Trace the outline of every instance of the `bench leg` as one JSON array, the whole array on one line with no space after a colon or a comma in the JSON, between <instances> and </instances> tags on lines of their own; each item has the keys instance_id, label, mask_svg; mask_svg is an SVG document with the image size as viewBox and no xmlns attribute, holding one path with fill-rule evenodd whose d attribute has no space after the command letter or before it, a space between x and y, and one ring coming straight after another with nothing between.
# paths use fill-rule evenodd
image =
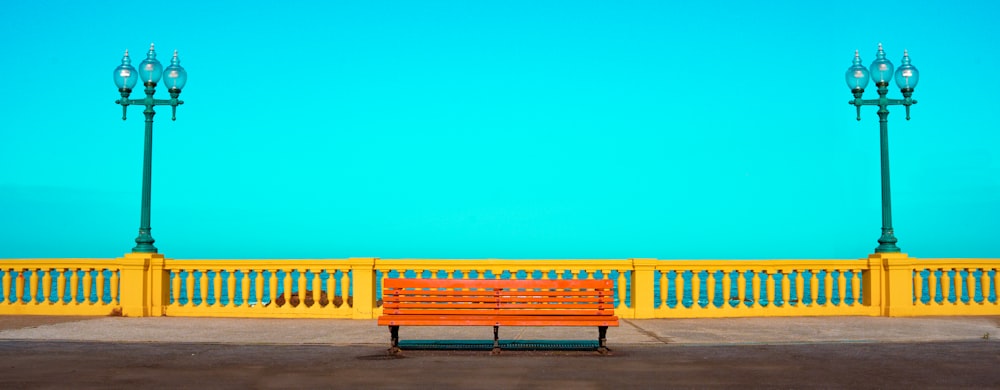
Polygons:
<instances>
[{"instance_id":1,"label":"bench leg","mask_svg":"<svg viewBox=\"0 0 1000 390\"><path fill-rule=\"evenodd\" d=\"M389 329L391 337L391 346L387 353L392 354L397 354L400 352L399 343L399 338L398 334L399 326L389 326Z\"/></svg>"},{"instance_id":2,"label":"bench leg","mask_svg":"<svg viewBox=\"0 0 1000 390\"><path fill-rule=\"evenodd\" d=\"M598 353L605 354L611 351L606 345L606 335L608 326L598 326L599 334L599 342Z\"/></svg>"},{"instance_id":3,"label":"bench leg","mask_svg":"<svg viewBox=\"0 0 1000 390\"><path fill-rule=\"evenodd\" d=\"M491 354L498 354L502 351L499 345L498 330L499 326L494 326L493 329L494 337L493 350L492 348Z\"/></svg>"}]
</instances>

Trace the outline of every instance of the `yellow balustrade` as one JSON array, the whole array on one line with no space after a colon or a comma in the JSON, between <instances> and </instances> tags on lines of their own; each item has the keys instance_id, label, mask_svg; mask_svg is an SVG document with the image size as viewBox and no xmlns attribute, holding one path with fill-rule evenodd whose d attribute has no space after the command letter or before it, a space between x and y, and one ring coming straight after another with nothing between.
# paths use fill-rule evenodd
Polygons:
<instances>
[{"instance_id":1,"label":"yellow balustrade","mask_svg":"<svg viewBox=\"0 0 1000 390\"><path fill-rule=\"evenodd\" d=\"M268 279L268 291L271 293L258 302L262 305L268 305L274 303L277 299L279 294L278 285L277 269L271 269L269 270L261 270L256 274L259 279L264 279L265 272L271 276Z\"/></svg>"},{"instance_id":2,"label":"yellow balustrade","mask_svg":"<svg viewBox=\"0 0 1000 390\"><path fill-rule=\"evenodd\" d=\"M966 284L965 297L967 298L965 303L970 304L974 303L975 299L975 281L974 274L976 270L975 269L967 268L965 271L965 278Z\"/></svg>"},{"instance_id":3,"label":"yellow balustrade","mask_svg":"<svg viewBox=\"0 0 1000 390\"><path fill-rule=\"evenodd\" d=\"M237 302L244 305L248 305L251 300L250 289L250 275L251 271L242 267L239 271L242 275L240 282L241 293L238 302L235 298L235 277L230 278L230 287L231 297L228 306L236 308Z\"/></svg>"},{"instance_id":4,"label":"yellow balustrade","mask_svg":"<svg viewBox=\"0 0 1000 390\"><path fill-rule=\"evenodd\" d=\"M775 305L775 294L776 290L775 283L775 279L773 275L768 275L765 270L762 274L766 279L766 286L765 290L766 294L766 300L767 304L772 306ZM829 297L829 295L826 296Z\"/></svg>"},{"instance_id":5,"label":"yellow balustrade","mask_svg":"<svg viewBox=\"0 0 1000 390\"><path fill-rule=\"evenodd\" d=\"M246 277L249 277L251 271L255 276L254 280L255 290L254 299L252 302L248 301L244 301L244 305L257 305L262 304L263 300L263 294L264 288L263 279L260 275L261 271L257 270L249 270L248 268Z\"/></svg>"},{"instance_id":6,"label":"yellow balustrade","mask_svg":"<svg viewBox=\"0 0 1000 390\"><path fill-rule=\"evenodd\" d=\"M945 267L942 271L942 291L943 299L941 304L948 304L952 303L955 299L954 290L954 274L951 269Z\"/></svg>"},{"instance_id":7,"label":"yellow balustrade","mask_svg":"<svg viewBox=\"0 0 1000 390\"><path fill-rule=\"evenodd\" d=\"M235 305L235 302L244 300L244 296L236 296L236 273L239 271L237 270L230 271L226 280L226 286L227 298L226 305L231 307ZM245 280L248 278L244 278L241 281L241 287L245 290L249 288L249 280ZM243 281L247 282L245 287ZM221 293L220 295L218 299L221 299Z\"/></svg>"},{"instance_id":8,"label":"yellow balustrade","mask_svg":"<svg viewBox=\"0 0 1000 390\"><path fill-rule=\"evenodd\" d=\"M685 285L683 272L673 271L674 275L675 275L673 284L674 286L674 297L675 304L673 308L677 309L681 306L683 306L684 292L684 285ZM740 302L744 299L741 297ZM661 284L661 288L663 287Z\"/></svg>"},{"instance_id":9,"label":"yellow balustrade","mask_svg":"<svg viewBox=\"0 0 1000 390\"><path fill-rule=\"evenodd\" d=\"M36 285L36 291L35 295L37 296L38 300L44 301L48 298L50 298L51 289L52 285L51 281L51 269L44 272L44 275L40 284Z\"/></svg>"},{"instance_id":10,"label":"yellow balustrade","mask_svg":"<svg viewBox=\"0 0 1000 390\"><path fill-rule=\"evenodd\" d=\"M752 293L751 302L753 306L760 307L759 301L760 297L760 275L755 271L751 271L753 276L751 281L752 289Z\"/></svg>"},{"instance_id":11,"label":"yellow balustrade","mask_svg":"<svg viewBox=\"0 0 1000 390\"><path fill-rule=\"evenodd\" d=\"M222 291L222 281L223 277L219 271L216 271L212 278L212 287L211 302L207 302L213 306L221 306L223 296ZM234 278L231 274L227 279L232 279Z\"/></svg>"},{"instance_id":12,"label":"yellow balustrade","mask_svg":"<svg viewBox=\"0 0 1000 390\"><path fill-rule=\"evenodd\" d=\"M103 272L96 272L95 285L97 293L97 300L103 299L104 294L106 293L105 288L105 284L106 278ZM51 287L51 285L48 286Z\"/></svg>"},{"instance_id":13,"label":"yellow balustrade","mask_svg":"<svg viewBox=\"0 0 1000 390\"><path fill-rule=\"evenodd\" d=\"M824 294L825 298L825 305L830 306L833 304L831 300L833 296L833 279L832 275L836 271L827 269L824 272L824 281L823 281L825 292Z\"/></svg>"},{"instance_id":14,"label":"yellow balustrade","mask_svg":"<svg viewBox=\"0 0 1000 390\"><path fill-rule=\"evenodd\" d=\"M938 283L938 279L937 274L938 270L934 269L929 269L927 280L928 291L929 301L933 302L939 292Z\"/></svg>"},{"instance_id":15,"label":"yellow balustrade","mask_svg":"<svg viewBox=\"0 0 1000 390\"><path fill-rule=\"evenodd\" d=\"M324 304L322 303L323 299L321 285L321 273L314 272L312 276L312 283L311 285L312 289L309 295L312 301L311 305ZM300 291L302 291L302 287L300 287Z\"/></svg>"},{"instance_id":16,"label":"yellow balustrade","mask_svg":"<svg viewBox=\"0 0 1000 390\"><path fill-rule=\"evenodd\" d=\"M18 275L15 286L16 286L15 293L15 302L23 302L24 298L24 286L25 288L24 273L26 271L21 271Z\"/></svg>"},{"instance_id":17,"label":"yellow balustrade","mask_svg":"<svg viewBox=\"0 0 1000 390\"><path fill-rule=\"evenodd\" d=\"M862 300L861 291L861 287L862 281L860 277L860 271L851 272L852 276L852 280L850 285L852 294L853 302L856 305L861 304Z\"/></svg>"},{"instance_id":18,"label":"yellow balustrade","mask_svg":"<svg viewBox=\"0 0 1000 390\"><path fill-rule=\"evenodd\" d=\"M738 300L736 306L737 309L746 306L748 297L747 293L746 284L748 281L746 274L744 270L736 270L736 282L737 296ZM678 288L677 292L678 296L678 300L680 300L683 294L681 289ZM752 288L751 290L751 297L752 295Z\"/></svg>"},{"instance_id":19,"label":"yellow balustrade","mask_svg":"<svg viewBox=\"0 0 1000 390\"><path fill-rule=\"evenodd\" d=\"M84 302L89 302L92 297L93 278L91 270L84 270L83 279L83 292L82 297Z\"/></svg>"},{"instance_id":20,"label":"yellow balustrade","mask_svg":"<svg viewBox=\"0 0 1000 390\"><path fill-rule=\"evenodd\" d=\"M80 276L77 270L71 269L70 271L69 269L71 282L70 283L70 290L67 296L71 302L77 302L83 299L78 292L80 287Z\"/></svg>"},{"instance_id":21,"label":"yellow balustrade","mask_svg":"<svg viewBox=\"0 0 1000 390\"><path fill-rule=\"evenodd\" d=\"M66 287L67 279L65 275L70 271L65 268L61 268L56 271L58 274L56 279L57 286L55 298L56 301L61 301L62 297L66 297ZM113 279L112 286L115 287L117 281ZM114 292L110 295L113 297L118 295Z\"/></svg>"},{"instance_id":22,"label":"yellow balustrade","mask_svg":"<svg viewBox=\"0 0 1000 390\"><path fill-rule=\"evenodd\" d=\"M163 315L176 316L300 318L354 318L349 295L351 264L346 260L179 260L167 259L163 270L170 273L173 301L165 306Z\"/></svg>"},{"instance_id":23,"label":"yellow balustrade","mask_svg":"<svg viewBox=\"0 0 1000 390\"><path fill-rule=\"evenodd\" d=\"M913 262L911 269L914 275L914 301L912 307L907 308L906 315L999 315L1000 298L1000 288L996 272L1000 266L1000 259L921 259ZM923 285L927 285L927 293L923 291ZM936 299L939 291L942 299Z\"/></svg>"},{"instance_id":24,"label":"yellow balustrade","mask_svg":"<svg viewBox=\"0 0 1000 390\"><path fill-rule=\"evenodd\" d=\"M111 272L111 281L109 284L111 285L111 289L109 292L108 297L113 300L114 298L118 296L119 287L119 283L121 280L117 272Z\"/></svg>"},{"instance_id":25,"label":"yellow balustrade","mask_svg":"<svg viewBox=\"0 0 1000 390\"><path fill-rule=\"evenodd\" d=\"M645 259L603 260L449 260L360 258L320 260L173 260L158 254L128 254L118 259L52 259L0 260L0 314L85 315L328 318L372 319L381 314L381 287L386 277L422 277L445 279L521 278L526 279L613 279L617 314L623 318L675 318L772 316L865 315L870 316L963 315L1000 315L999 259L912 259L903 254L875 254L859 260L701 260L693 261Z\"/></svg>"},{"instance_id":26,"label":"yellow balustrade","mask_svg":"<svg viewBox=\"0 0 1000 390\"><path fill-rule=\"evenodd\" d=\"M281 277L282 285L282 290L280 294L280 299L275 302L278 306L282 306L287 305L291 307L296 305L291 302L292 290L292 277L291 272L283 270L278 270L275 275L285 274ZM284 301L284 304L280 303L280 301Z\"/></svg>"},{"instance_id":27,"label":"yellow balustrade","mask_svg":"<svg viewBox=\"0 0 1000 390\"><path fill-rule=\"evenodd\" d=\"M861 283L856 276L868 268L868 260L791 260L745 261L720 260L678 261L661 260L657 262L656 269L663 275L679 275L670 284L666 283L670 278L661 278L659 288L664 292L673 287L677 303L673 308L663 303L654 313L656 318L697 318L763 316L879 315L879 308L862 304L859 299ZM684 274L691 282L690 290L683 288ZM706 283L707 297L700 297L702 283ZM722 294L716 294L720 283L722 288ZM731 297L736 299L735 305L730 303ZM849 291L853 300L846 299Z\"/></svg>"},{"instance_id":28,"label":"yellow balustrade","mask_svg":"<svg viewBox=\"0 0 1000 390\"><path fill-rule=\"evenodd\" d=\"M983 269L980 276L980 292L983 299L978 303L985 304L988 302L989 292L989 288L990 278L988 274L989 269Z\"/></svg>"},{"instance_id":29,"label":"yellow balustrade","mask_svg":"<svg viewBox=\"0 0 1000 390\"><path fill-rule=\"evenodd\" d=\"M196 270L187 269L185 274L182 270L174 275L175 278L181 278L181 275L187 275L184 279L185 285L184 293L184 297L187 306L195 306L195 296L194 292L195 290ZM180 292L178 290L178 295Z\"/></svg>"},{"instance_id":30,"label":"yellow balustrade","mask_svg":"<svg viewBox=\"0 0 1000 390\"><path fill-rule=\"evenodd\" d=\"M171 281L171 296L174 302L180 302L182 298L180 292L181 294L181 286L182 278L178 277L174 277Z\"/></svg>"},{"instance_id":31,"label":"yellow balustrade","mask_svg":"<svg viewBox=\"0 0 1000 390\"><path fill-rule=\"evenodd\" d=\"M722 291L721 295L722 303L722 308L729 306L731 306L731 302L734 297L732 294L732 288L733 280L731 270L727 269L724 269L719 272L722 272ZM661 283L661 290L669 290L669 287L665 289ZM738 278L737 281L738 284Z\"/></svg>"},{"instance_id":32,"label":"yellow balustrade","mask_svg":"<svg viewBox=\"0 0 1000 390\"><path fill-rule=\"evenodd\" d=\"M705 294L701 302L704 302L704 305L700 306L704 309L711 309L715 308L715 292L713 291L717 289L717 282L721 280L716 274L714 270L706 270L704 274L703 281L705 290Z\"/></svg>"},{"instance_id":33,"label":"yellow balustrade","mask_svg":"<svg viewBox=\"0 0 1000 390\"><path fill-rule=\"evenodd\" d=\"M1000 267L995 267L992 269L993 273L994 300L994 305L1000 305Z\"/></svg>"},{"instance_id":34,"label":"yellow balustrade","mask_svg":"<svg viewBox=\"0 0 1000 390\"><path fill-rule=\"evenodd\" d=\"M198 288L197 292L198 292L197 296L199 297L199 304L205 306L209 306L208 281L208 272L205 270L201 270L197 275Z\"/></svg>"},{"instance_id":35,"label":"yellow balustrade","mask_svg":"<svg viewBox=\"0 0 1000 390\"><path fill-rule=\"evenodd\" d=\"M790 305L791 297L791 280L790 278L791 274L783 274L781 281L781 286L782 294L781 305L786 306Z\"/></svg>"},{"instance_id":36,"label":"yellow balustrade","mask_svg":"<svg viewBox=\"0 0 1000 390\"><path fill-rule=\"evenodd\" d=\"M805 285L805 281L802 269L794 269L796 284L796 289L795 287L796 295L796 302L795 306L800 307L805 305L804 301Z\"/></svg>"},{"instance_id":37,"label":"yellow balustrade","mask_svg":"<svg viewBox=\"0 0 1000 390\"><path fill-rule=\"evenodd\" d=\"M114 259L13 259L0 261L0 272L4 273L0 281L0 315L115 315L121 313L121 306L118 300L118 275L121 265Z\"/></svg>"}]
</instances>

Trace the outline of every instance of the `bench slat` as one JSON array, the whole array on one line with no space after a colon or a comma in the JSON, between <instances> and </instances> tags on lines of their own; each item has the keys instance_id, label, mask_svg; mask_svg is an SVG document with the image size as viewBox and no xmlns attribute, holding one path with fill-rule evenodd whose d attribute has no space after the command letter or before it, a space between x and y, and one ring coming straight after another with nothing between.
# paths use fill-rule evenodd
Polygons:
<instances>
[{"instance_id":1,"label":"bench slat","mask_svg":"<svg viewBox=\"0 0 1000 390\"><path fill-rule=\"evenodd\" d=\"M493 288L514 289L523 288L527 289L538 288L574 288L579 289L614 288L614 281L605 279L593 280L521 280L511 279L507 280L499 279L415 279L390 278L384 280L383 288L446 288L450 289L461 288Z\"/></svg>"},{"instance_id":2,"label":"bench slat","mask_svg":"<svg viewBox=\"0 0 1000 390\"><path fill-rule=\"evenodd\" d=\"M454 303L443 303L395 302L386 302L382 305L387 308L402 309L420 309L424 308L447 309L493 309L497 308L502 309L531 308L547 308L555 310L590 309L607 308L612 310L614 306L610 302L600 303L577 303L565 305L559 305L548 303Z\"/></svg>"},{"instance_id":3,"label":"bench slat","mask_svg":"<svg viewBox=\"0 0 1000 390\"><path fill-rule=\"evenodd\" d=\"M569 305L595 303L614 303L613 297L609 296L605 297L571 298L533 297L534 296L514 297L459 297L455 298L451 297L424 297L402 296L386 296L383 301L397 303L453 303L458 304L487 303L543 303L555 305Z\"/></svg>"},{"instance_id":4,"label":"bench slat","mask_svg":"<svg viewBox=\"0 0 1000 390\"><path fill-rule=\"evenodd\" d=\"M611 288L604 288L588 289L583 291L567 289L518 289L496 288L473 290L452 290L448 289L444 290L425 288L411 288L391 287L383 290L386 294L415 295L465 296L463 295L474 296L513 295L520 294L555 295L580 296L584 296L598 294L609 294L613 292Z\"/></svg>"},{"instance_id":5,"label":"bench slat","mask_svg":"<svg viewBox=\"0 0 1000 390\"><path fill-rule=\"evenodd\" d=\"M405 290L393 289L383 291L382 296L402 296L406 297L410 296L419 297L491 297L519 297L526 296L549 297L578 297L611 296L615 292L610 290L570 291L464 291L444 290L440 291L432 290Z\"/></svg>"},{"instance_id":6,"label":"bench slat","mask_svg":"<svg viewBox=\"0 0 1000 390\"><path fill-rule=\"evenodd\" d=\"M584 304L609 304L613 305L614 301L612 297L596 297L588 299L569 300L557 298L515 297L509 298L502 298L497 301L502 305L505 304L519 304L523 303L544 304L555 306L567 306L571 307Z\"/></svg>"},{"instance_id":7,"label":"bench slat","mask_svg":"<svg viewBox=\"0 0 1000 390\"><path fill-rule=\"evenodd\" d=\"M392 308L386 308L383 312L384 315L409 315L416 316L439 315L454 315L458 316L465 315L477 315L501 317L510 316L524 316L528 315L549 316L560 316L577 315L584 316L588 315L609 317L615 314L609 309L591 309L569 310L524 309L506 309L502 310L490 309L450 309L444 310L432 309L428 309L416 311L412 310L400 310Z\"/></svg>"},{"instance_id":8,"label":"bench slat","mask_svg":"<svg viewBox=\"0 0 1000 390\"><path fill-rule=\"evenodd\" d=\"M383 326L391 325L396 326L404 325L409 326L449 326L454 325L463 326L618 326L619 322L616 316L586 316L582 315L568 316L506 316L502 317L490 316L464 315L383 315L378 320L378 325Z\"/></svg>"}]
</instances>

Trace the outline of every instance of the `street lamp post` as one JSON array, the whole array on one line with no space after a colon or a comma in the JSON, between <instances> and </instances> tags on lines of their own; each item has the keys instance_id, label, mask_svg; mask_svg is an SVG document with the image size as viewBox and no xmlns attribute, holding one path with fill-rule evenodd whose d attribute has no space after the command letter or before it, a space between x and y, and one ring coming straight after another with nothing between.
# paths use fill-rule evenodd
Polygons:
<instances>
[{"instance_id":1,"label":"street lamp post","mask_svg":"<svg viewBox=\"0 0 1000 390\"><path fill-rule=\"evenodd\" d=\"M860 115L861 107L867 105L879 106L878 114L880 121L880 125L882 208L882 234L878 240L879 246L875 249L875 253L897 253L901 251L896 245L897 239L894 234L892 225L889 168L887 119L889 114L888 105L904 105L906 112L906 119L910 120L910 106L918 102L911 97L919 78L918 70L911 64L906 49L902 60L902 64L894 73L892 63L885 57L885 53L880 42L876 58L867 70L862 64L857 50L851 67L849 67L845 75L847 83L855 98L848 103L857 107L857 120L860 121ZM878 90L879 99L862 99L863 92L870 78L874 79ZM900 89L904 99L887 99L889 81L893 78Z\"/></svg>"},{"instance_id":2,"label":"street lamp post","mask_svg":"<svg viewBox=\"0 0 1000 390\"><path fill-rule=\"evenodd\" d=\"M141 214L139 234L135 239L137 245L132 249L132 253L157 253L157 248L153 245L155 241L150 233L151 158L152 150L152 132L153 118L155 114L154 107L158 105L167 105L172 107L172 120L176 120L176 107L184 103L178 97L186 82L187 76L186 71L181 67L176 50L170 64L165 70L156 58L155 45L151 44L146 58L139 65L138 72L131 64L131 60L126 49L121 65L115 68L113 78L122 98L114 102L122 106L123 114L122 119L125 121L128 105L144 105L145 126ZM155 87L162 77L170 95L170 99L154 99ZM140 77L143 81L146 96L142 99L128 99Z\"/></svg>"}]
</instances>

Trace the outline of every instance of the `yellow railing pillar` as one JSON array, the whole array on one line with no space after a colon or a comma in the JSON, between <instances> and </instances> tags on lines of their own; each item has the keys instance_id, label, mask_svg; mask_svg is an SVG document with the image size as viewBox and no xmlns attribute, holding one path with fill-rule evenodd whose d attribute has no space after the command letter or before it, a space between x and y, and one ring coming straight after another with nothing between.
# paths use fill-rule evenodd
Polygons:
<instances>
[{"instance_id":1,"label":"yellow railing pillar","mask_svg":"<svg viewBox=\"0 0 1000 390\"><path fill-rule=\"evenodd\" d=\"M880 304L882 316L894 317L914 315L913 288L913 260L903 253L876 253L869 256L870 272L874 274L877 269L881 274L880 289L869 291L873 301L878 300Z\"/></svg>"},{"instance_id":2,"label":"yellow railing pillar","mask_svg":"<svg viewBox=\"0 0 1000 390\"><path fill-rule=\"evenodd\" d=\"M862 283L863 305L865 306L878 308L879 315L885 316L883 301L885 294L884 287L885 285L884 280L885 278L883 270L882 259L878 254L871 254L868 258L867 270L862 273Z\"/></svg>"},{"instance_id":3,"label":"yellow railing pillar","mask_svg":"<svg viewBox=\"0 0 1000 390\"><path fill-rule=\"evenodd\" d=\"M149 265L150 297L150 316L163 316L166 312L166 308L170 303L170 292L171 286L170 271L165 269L165 259L162 255L151 257Z\"/></svg>"},{"instance_id":4,"label":"yellow railing pillar","mask_svg":"<svg viewBox=\"0 0 1000 390\"><path fill-rule=\"evenodd\" d=\"M655 259L631 259L633 268L631 284L631 289L633 318L639 319L654 318L654 281L655 267L659 262ZM626 313L621 313L621 317L627 317Z\"/></svg>"},{"instance_id":5,"label":"yellow railing pillar","mask_svg":"<svg viewBox=\"0 0 1000 390\"><path fill-rule=\"evenodd\" d=\"M164 285L159 277L155 283L150 269L155 263L162 274L164 259L163 254L147 253L130 253L119 259L120 266L120 302L123 316L130 317L162 316L162 300L163 290L170 285ZM153 301L158 302L157 311L153 310ZM154 292L154 286L160 290Z\"/></svg>"},{"instance_id":6,"label":"yellow railing pillar","mask_svg":"<svg viewBox=\"0 0 1000 390\"><path fill-rule=\"evenodd\" d=\"M376 273L374 269L376 258L350 258L348 260L353 280L353 299L352 301L353 319L370 319L374 318L375 300L376 293L375 288L375 277Z\"/></svg>"}]
</instances>

